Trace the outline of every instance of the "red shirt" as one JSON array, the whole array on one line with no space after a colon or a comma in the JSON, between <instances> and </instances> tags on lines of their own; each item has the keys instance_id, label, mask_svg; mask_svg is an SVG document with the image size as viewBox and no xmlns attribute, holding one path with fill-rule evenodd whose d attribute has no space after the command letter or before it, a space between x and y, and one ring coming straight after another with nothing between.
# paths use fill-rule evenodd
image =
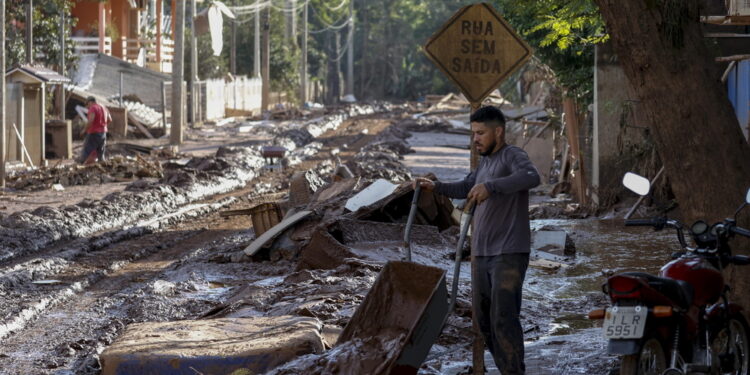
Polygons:
<instances>
[{"instance_id":1,"label":"red shirt","mask_svg":"<svg viewBox=\"0 0 750 375\"><path fill-rule=\"evenodd\" d=\"M89 114L93 114L93 120L88 130L87 134L102 133L107 133L107 121L106 110L100 105L96 103L92 103L88 108Z\"/></svg>"}]
</instances>

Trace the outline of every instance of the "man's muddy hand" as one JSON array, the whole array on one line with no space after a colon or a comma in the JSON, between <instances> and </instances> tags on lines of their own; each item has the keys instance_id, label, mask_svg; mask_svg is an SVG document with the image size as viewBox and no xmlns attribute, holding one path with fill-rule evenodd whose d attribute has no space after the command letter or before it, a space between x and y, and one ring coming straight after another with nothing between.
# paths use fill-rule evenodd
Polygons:
<instances>
[{"instance_id":1,"label":"man's muddy hand","mask_svg":"<svg viewBox=\"0 0 750 375\"><path fill-rule=\"evenodd\" d=\"M433 181L426 178L422 178L420 177L412 181L412 186L415 190L418 182L421 187L421 188L428 191L432 191L433 190L435 185Z\"/></svg>"},{"instance_id":2,"label":"man's muddy hand","mask_svg":"<svg viewBox=\"0 0 750 375\"><path fill-rule=\"evenodd\" d=\"M477 204L481 203L489 197L489 192L484 184L476 184L470 191L467 197L468 200L473 201Z\"/></svg>"}]
</instances>

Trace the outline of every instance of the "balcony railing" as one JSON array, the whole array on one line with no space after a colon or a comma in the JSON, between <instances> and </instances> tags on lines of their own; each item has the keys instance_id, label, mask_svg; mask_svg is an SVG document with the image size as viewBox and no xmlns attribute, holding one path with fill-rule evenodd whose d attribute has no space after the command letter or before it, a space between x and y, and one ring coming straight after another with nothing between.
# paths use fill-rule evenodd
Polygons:
<instances>
[{"instance_id":1,"label":"balcony railing","mask_svg":"<svg viewBox=\"0 0 750 375\"><path fill-rule=\"evenodd\" d=\"M146 64L147 63L153 63L157 62L156 39L130 39L122 38L122 44L123 48L122 55L126 61L136 63L143 49ZM174 54L174 41L166 38L162 38L161 51L161 62L166 63L172 63Z\"/></svg>"},{"instance_id":2,"label":"balcony railing","mask_svg":"<svg viewBox=\"0 0 750 375\"><path fill-rule=\"evenodd\" d=\"M172 39L162 38L160 58L157 57L157 52L156 39L131 39L122 37L121 40L122 49L119 55L126 61L136 64L142 65L158 71L170 73L174 55L174 42ZM80 55L99 54L99 37L73 37L72 39L75 44L75 52ZM108 55L113 55L113 46L111 38L107 37L104 42L104 53ZM141 55L143 56L143 61L138 61Z\"/></svg>"},{"instance_id":3,"label":"balcony railing","mask_svg":"<svg viewBox=\"0 0 750 375\"><path fill-rule=\"evenodd\" d=\"M75 53L81 55L87 55L96 54L100 52L99 47L99 37L71 37L74 44ZM103 52L108 55L112 55L112 43L111 38L105 36L104 41L104 45Z\"/></svg>"}]
</instances>

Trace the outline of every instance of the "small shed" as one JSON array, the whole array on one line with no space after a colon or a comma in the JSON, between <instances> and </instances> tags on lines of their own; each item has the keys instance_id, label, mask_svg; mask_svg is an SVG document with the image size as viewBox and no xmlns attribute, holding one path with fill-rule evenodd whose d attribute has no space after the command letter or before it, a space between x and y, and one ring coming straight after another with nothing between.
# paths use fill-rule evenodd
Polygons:
<instances>
[{"instance_id":1,"label":"small shed","mask_svg":"<svg viewBox=\"0 0 750 375\"><path fill-rule=\"evenodd\" d=\"M13 68L6 72L6 86L7 96L6 107L7 149L8 160L17 160L25 163L30 161L35 167L41 165L45 159L45 134L46 92L47 86L69 83L69 79L52 70L43 67L26 65L22 65Z\"/></svg>"}]
</instances>

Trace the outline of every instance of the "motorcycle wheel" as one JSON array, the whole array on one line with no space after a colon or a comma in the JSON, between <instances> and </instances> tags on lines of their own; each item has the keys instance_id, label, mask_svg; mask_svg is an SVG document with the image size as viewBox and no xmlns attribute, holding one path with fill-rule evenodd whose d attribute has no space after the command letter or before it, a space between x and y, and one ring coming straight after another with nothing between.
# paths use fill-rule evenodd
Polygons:
<instances>
[{"instance_id":1,"label":"motorcycle wheel","mask_svg":"<svg viewBox=\"0 0 750 375\"><path fill-rule=\"evenodd\" d=\"M712 347L715 354L726 353L728 348L733 355L732 362L734 371L726 372L722 371L721 374L742 375L748 375L750 364L750 344L748 334L747 326L743 318L731 318L728 325L729 329L725 328L718 332L713 340Z\"/></svg>"},{"instance_id":2,"label":"motorcycle wheel","mask_svg":"<svg viewBox=\"0 0 750 375\"><path fill-rule=\"evenodd\" d=\"M643 343L640 350L637 354L623 356L621 360L620 371L620 375L661 375L667 367L666 358L663 348L660 342L654 338L650 338Z\"/></svg>"}]
</instances>

